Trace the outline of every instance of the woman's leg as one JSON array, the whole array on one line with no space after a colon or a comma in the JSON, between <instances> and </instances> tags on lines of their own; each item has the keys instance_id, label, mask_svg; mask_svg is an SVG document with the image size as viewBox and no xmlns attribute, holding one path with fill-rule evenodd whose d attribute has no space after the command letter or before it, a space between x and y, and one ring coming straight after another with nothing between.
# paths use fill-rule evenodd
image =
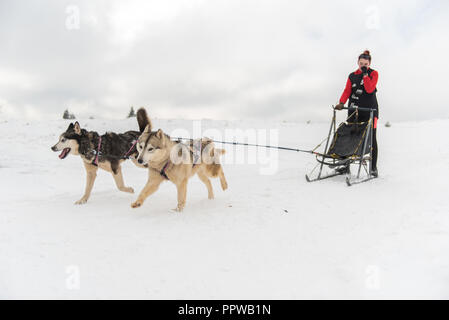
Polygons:
<instances>
[{"instance_id":1,"label":"woman's leg","mask_svg":"<svg viewBox=\"0 0 449 320\"><path fill-rule=\"evenodd\" d=\"M372 171L377 171L377 166L378 150L376 134L377 129L375 127L373 131L373 135L372 158L372 163L371 167Z\"/></svg>"}]
</instances>

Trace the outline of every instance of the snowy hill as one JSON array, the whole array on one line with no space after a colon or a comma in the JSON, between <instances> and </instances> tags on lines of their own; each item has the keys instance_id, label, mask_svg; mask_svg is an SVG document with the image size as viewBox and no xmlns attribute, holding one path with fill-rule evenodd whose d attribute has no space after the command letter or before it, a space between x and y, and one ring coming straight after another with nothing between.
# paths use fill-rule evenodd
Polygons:
<instances>
[{"instance_id":1,"label":"snowy hill","mask_svg":"<svg viewBox=\"0 0 449 320\"><path fill-rule=\"evenodd\" d=\"M213 181L216 199L208 201L206 188L196 177L189 182L187 205L184 213L170 213L176 204L176 188L167 182L138 209L129 208L138 195L118 192L109 173L100 170L89 202L81 207L73 204L84 192L85 175L81 160L73 155L62 161L50 149L69 122L56 120L37 122L4 121L0 123L0 138L2 149L0 156L0 298L220 298L248 299L341 298L449 298L449 200L447 192L449 150L440 135L449 125L449 120L394 124L391 128L380 127L378 134L380 179L349 188L341 177L312 184L306 182L304 176L316 163L311 155L280 151L272 158L276 160L274 174L260 174L268 164L228 163L223 159L229 188L225 193L220 189L218 180ZM279 145L312 149L328 131L328 123L309 124L206 120L201 123L203 129L253 128L278 129ZM82 127L100 132L138 129L134 118L121 121L101 120L80 120ZM139 192L147 180L147 171L127 162L123 167L125 182ZM155 120L153 124L169 133L178 128L192 132L192 122L185 120ZM224 146L228 152L227 157L249 152L247 147ZM264 148L258 152L269 154Z\"/></svg>"}]
</instances>

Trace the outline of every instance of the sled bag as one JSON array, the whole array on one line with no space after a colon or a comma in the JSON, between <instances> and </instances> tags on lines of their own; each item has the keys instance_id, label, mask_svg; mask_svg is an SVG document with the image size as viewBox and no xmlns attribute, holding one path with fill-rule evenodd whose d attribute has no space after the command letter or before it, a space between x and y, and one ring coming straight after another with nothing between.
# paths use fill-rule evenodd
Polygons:
<instances>
[{"instance_id":1,"label":"sled bag","mask_svg":"<svg viewBox=\"0 0 449 320\"><path fill-rule=\"evenodd\" d=\"M327 153L330 156L337 159L344 159L353 156L362 156L362 152L364 140L366 135L368 122L362 123L342 123L337 130L334 137L331 145ZM366 149L366 153L369 153L370 149L370 141L368 141L368 145Z\"/></svg>"}]
</instances>

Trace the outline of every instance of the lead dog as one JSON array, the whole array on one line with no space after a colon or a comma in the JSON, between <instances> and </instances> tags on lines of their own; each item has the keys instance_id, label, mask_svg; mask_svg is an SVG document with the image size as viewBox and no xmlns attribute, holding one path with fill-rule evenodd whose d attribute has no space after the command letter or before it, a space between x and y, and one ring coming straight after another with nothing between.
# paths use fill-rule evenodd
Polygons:
<instances>
[{"instance_id":1,"label":"lead dog","mask_svg":"<svg viewBox=\"0 0 449 320\"><path fill-rule=\"evenodd\" d=\"M217 161L220 155L224 154L225 150L214 148L213 142L209 139L202 139L193 141L187 145L177 141L172 141L171 138L160 129L156 132L152 132L151 122L148 118L148 123L142 135L138 138L137 145L138 157L137 159L139 164L148 166L149 170L149 174L147 183L139 195L136 201L132 204L132 208L136 208L141 206L147 197L156 192L162 182L169 181L175 184L177 188L177 194L178 204L174 211L182 211L185 206L188 180L196 174L206 186L208 191L208 198L213 200L214 194L210 178L219 177L222 189L226 190L228 186L224 174L221 164Z\"/></svg>"},{"instance_id":2,"label":"lead dog","mask_svg":"<svg viewBox=\"0 0 449 320\"><path fill-rule=\"evenodd\" d=\"M102 169L111 173L118 189L123 192L134 193L134 189L125 186L121 169L121 164L126 160L137 155L137 151L135 145L137 139L149 124L149 119L144 108L138 110L137 119L140 131L130 131L120 134L109 132L101 136L95 131L88 131L81 128L79 122L71 123L65 132L60 135L58 143L50 149L55 152L60 151L59 159L65 159L69 154L80 156L83 162L86 172L86 183L84 195L74 204L83 204L87 202L90 196L95 181L98 168ZM131 158L134 164L140 167L146 167L136 162L136 159Z\"/></svg>"}]
</instances>

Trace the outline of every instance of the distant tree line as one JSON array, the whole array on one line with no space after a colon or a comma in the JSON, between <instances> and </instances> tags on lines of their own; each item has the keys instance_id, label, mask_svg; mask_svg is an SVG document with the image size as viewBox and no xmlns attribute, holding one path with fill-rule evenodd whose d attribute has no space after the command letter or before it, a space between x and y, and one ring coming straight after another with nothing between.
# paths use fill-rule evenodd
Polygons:
<instances>
[{"instance_id":1,"label":"distant tree line","mask_svg":"<svg viewBox=\"0 0 449 320\"><path fill-rule=\"evenodd\" d=\"M72 113L70 113L68 109L66 109L63 114L63 119L71 120L76 119L75 115ZM127 116L127 118L137 117L134 109L132 105L130 109L130 110ZM90 119L94 119L93 118L92 116L88 118L90 118Z\"/></svg>"},{"instance_id":2,"label":"distant tree line","mask_svg":"<svg viewBox=\"0 0 449 320\"><path fill-rule=\"evenodd\" d=\"M136 114L132 105L128 115L128 118L136 117Z\"/></svg>"},{"instance_id":3,"label":"distant tree line","mask_svg":"<svg viewBox=\"0 0 449 320\"><path fill-rule=\"evenodd\" d=\"M68 109L66 109L63 114L63 119L70 119L68 120L76 119L75 115L74 114L69 112Z\"/></svg>"}]
</instances>

